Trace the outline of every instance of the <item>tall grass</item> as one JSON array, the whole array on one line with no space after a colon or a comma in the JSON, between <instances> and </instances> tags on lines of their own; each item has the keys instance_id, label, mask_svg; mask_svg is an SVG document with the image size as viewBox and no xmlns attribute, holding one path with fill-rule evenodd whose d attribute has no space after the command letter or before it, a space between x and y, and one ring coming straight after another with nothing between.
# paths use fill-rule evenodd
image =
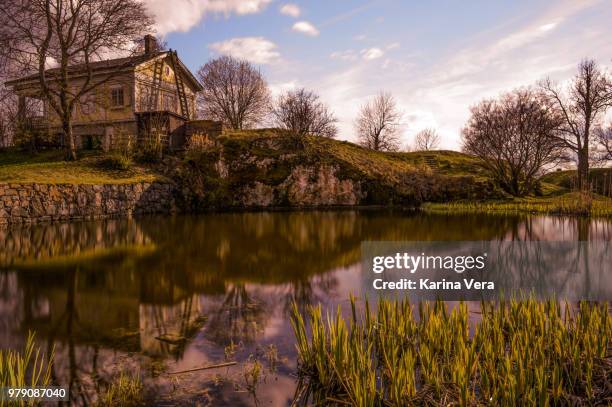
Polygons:
<instances>
[{"instance_id":1,"label":"tall grass","mask_svg":"<svg viewBox=\"0 0 612 407\"><path fill-rule=\"evenodd\" d=\"M340 315L323 317L321 307L311 308L305 320L294 305L291 323L297 340L299 380L296 398L298 403L331 404L359 406L472 405L529 406L592 404L608 405L612 401L609 387L612 379L612 319L605 304L582 304L572 312L568 304L563 309L557 301L540 302L533 300L502 302L497 305L482 303L482 320L469 332L467 305L463 304L449 312L443 303L421 303L418 310L419 318L414 317L412 304L404 300L381 300L374 314L366 300L364 312L358 312L352 298L352 316L346 320Z\"/></svg>"},{"instance_id":2,"label":"tall grass","mask_svg":"<svg viewBox=\"0 0 612 407\"><path fill-rule=\"evenodd\" d=\"M29 387L46 386L50 384L54 354L53 350L47 358L38 346L36 346L34 339L34 333L29 332L24 348L22 351L0 349L0 388L5 387ZM14 406L36 405L35 399L28 401L14 401L9 405ZM0 398L0 407L9 406L8 402Z\"/></svg>"},{"instance_id":3,"label":"tall grass","mask_svg":"<svg viewBox=\"0 0 612 407\"><path fill-rule=\"evenodd\" d=\"M109 383L107 388L103 392L95 405L97 407L110 407L114 406L133 407L144 405L144 399L143 395L144 387L138 372L131 374L122 371L116 378Z\"/></svg>"},{"instance_id":4,"label":"tall grass","mask_svg":"<svg viewBox=\"0 0 612 407\"><path fill-rule=\"evenodd\" d=\"M504 214L521 213L537 213L553 215L582 216L596 216L607 217L612 216L612 200L604 197L597 197L589 193L577 192L573 192L557 197L533 198L517 198L512 201L487 201L481 202L475 201L469 202L427 203L422 207L426 212L437 213L500 213Z\"/></svg>"}]
</instances>

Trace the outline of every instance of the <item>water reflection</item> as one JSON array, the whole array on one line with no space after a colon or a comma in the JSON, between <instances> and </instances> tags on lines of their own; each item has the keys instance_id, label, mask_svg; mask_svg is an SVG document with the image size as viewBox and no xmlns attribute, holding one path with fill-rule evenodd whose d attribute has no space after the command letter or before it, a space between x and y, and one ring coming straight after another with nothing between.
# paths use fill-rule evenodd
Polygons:
<instances>
[{"instance_id":1,"label":"water reflection","mask_svg":"<svg viewBox=\"0 0 612 407\"><path fill-rule=\"evenodd\" d=\"M359 291L364 282L359 269L361 241L369 240L611 240L612 222L606 221L541 217L428 215L394 211L325 212L239 213L115 220L47 225L0 230L0 346L20 347L28 330L34 330L46 347L56 346L55 381L72 386L75 404L89 405L104 382L120 367L139 368L145 374L149 397L157 400L169 397L189 403L201 396L204 385L220 372L207 372L183 378L183 383L190 383L197 396L187 390L177 391L165 376L154 373L150 366L156 361L172 371L222 361L229 344L240 344L235 357L242 361L273 343L283 359L273 379L259 387L259 399L279 406L290 400L295 383L290 375L295 366L293 341L287 316L293 300L302 309L317 302L331 308L346 300L349 293ZM233 405L251 404L250 398L227 384L217 386L206 396L217 403ZM221 372L240 381L240 367Z\"/></svg>"}]
</instances>

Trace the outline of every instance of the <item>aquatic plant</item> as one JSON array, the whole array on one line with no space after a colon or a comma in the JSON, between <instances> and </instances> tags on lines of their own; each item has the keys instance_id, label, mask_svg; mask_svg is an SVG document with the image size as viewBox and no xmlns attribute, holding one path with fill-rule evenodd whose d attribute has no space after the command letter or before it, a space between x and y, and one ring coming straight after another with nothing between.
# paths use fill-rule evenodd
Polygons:
<instances>
[{"instance_id":1,"label":"aquatic plant","mask_svg":"<svg viewBox=\"0 0 612 407\"><path fill-rule=\"evenodd\" d=\"M588 216L607 217L612 216L612 202L609 198L588 193L580 192L571 192L560 196L550 197L540 197L516 198L512 200L500 201L461 201L442 203L425 203L422 208L425 212L447 214L470 213L495 213L502 214L525 213L539 213L553 215L578 216Z\"/></svg>"},{"instance_id":2,"label":"aquatic plant","mask_svg":"<svg viewBox=\"0 0 612 407\"><path fill-rule=\"evenodd\" d=\"M573 405L577 404L606 405L612 401L609 385L612 375L612 320L606 304L581 303L573 311L570 305L553 301L541 302L535 300L509 301L481 304L482 319L470 329L467 306L463 303L449 312L443 302L419 303L417 319L413 313L413 306L406 300L380 300L376 312L371 312L367 299L360 313L351 297L351 316L348 320L339 313L323 317L321 306L310 308L305 320L294 305L291 322L297 341L299 379L296 394L296 403L333 404L359 406L467 405Z\"/></svg>"},{"instance_id":3,"label":"aquatic plant","mask_svg":"<svg viewBox=\"0 0 612 407\"><path fill-rule=\"evenodd\" d=\"M117 406L134 407L144 405L143 391L144 387L140 378L139 372L135 372L134 374L129 374L122 370L122 372L114 379L110 382L97 401L96 406L99 407L106 407Z\"/></svg>"},{"instance_id":4,"label":"aquatic plant","mask_svg":"<svg viewBox=\"0 0 612 407\"><path fill-rule=\"evenodd\" d=\"M243 374L246 386L246 389L253 399L255 405L258 406L259 404L259 400L257 396L257 389L260 383L263 378L263 369L261 364L255 357L255 360L252 354L249 358L249 361L253 359L252 363L248 363L244 366L243 370Z\"/></svg>"},{"instance_id":5,"label":"aquatic plant","mask_svg":"<svg viewBox=\"0 0 612 407\"><path fill-rule=\"evenodd\" d=\"M36 334L29 332L25 344L24 349L20 351L8 349L0 349L0 388L7 387L31 387L46 386L50 384L54 354L54 349L47 357L35 343L34 339ZM10 406L24 406L36 405L37 401L33 400L27 401L15 401L11 402ZM2 398L0 398L0 407L10 404Z\"/></svg>"}]
</instances>

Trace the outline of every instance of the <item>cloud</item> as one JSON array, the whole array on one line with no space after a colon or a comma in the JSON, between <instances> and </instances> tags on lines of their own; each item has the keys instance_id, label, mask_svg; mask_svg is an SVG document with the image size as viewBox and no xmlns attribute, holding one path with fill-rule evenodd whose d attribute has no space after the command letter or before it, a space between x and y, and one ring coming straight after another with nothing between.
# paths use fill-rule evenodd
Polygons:
<instances>
[{"instance_id":1,"label":"cloud","mask_svg":"<svg viewBox=\"0 0 612 407\"><path fill-rule=\"evenodd\" d=\"M527 85L547 75L560 79L570 77L575 71L575 66L584 55L590 55L601 61L608 61L612 47L596 22L588 30L581 28L597 17L580 22L580 26L573 25L583 17L575 15L588 6L579 7L567 0L564 7L551 7L533 19L492 31L482 31L458 48L451 47L448 52L437 53L433 62L424 50L411 55L404 53L390 59L391 52L400 45L391 41L368 48L353 50L340 50L328 56L337 60L373 59L377 63L344 64L338 71L323 75L318 74L306 84L320 91L323 100L333 108L339 120L340 139L355 140L353 122L359 107L380 90L392 91L404 116L403 144L411 144L415 133L426 127L436 128L441 136L441 148L460 149L460 132L469 116L469 107L483 98L495 96L514 87Z\"/></svg>"},{"instance_id":2,"label":"cloud","mask_svg":"<svg viewBox=\"0 0 612 407\"><path fill-rule=\"evenodd\" d=\"M188 31L199 23L207 14L220 14L226 16L233 14L241 15L259 13L273 0L175 0L171 1L165 0L144 0L144 4L155 19L155 27L158 34L163 35L172 32L184 32Z\"/></svg>"},{"instance_id":3,"label":"cloud","mask_svg":"<svg viewBox=\"0 0 612 407\"><path fill-rule=\"evenodd\" d=\"M357 60L361 56L365 60L373 60L378 59L384 56L386 52L400 47L400 44L398 42L394 42L384 47L385 48L377 47L365 48L358 52L351 49L343 51L336 51L330 54L330 58L333 59L347 61L353 61ZM390 59L386 59L383 68L391 66L392 62ZM396 64L397 66L402 65L400 64Z\"/></svg>"},{"instance_id":4,"label":"cloud","mask_svg":"<svg viewBox=\"0 0 612 407\"><path fill-rule=\"evenodd\" d=\"M269 86L270 91L273 97L275 98L284 93L285 92L296 89L298 86L298 84L296 80L293 80L285 82L271 83Z\"/></svg>"},{"instance_id":5,"label":"cloud","mask_svg":"<svg viewBox=\"0 0 612 407\"><path fill-rule=\"evenodd\" d=\"M365 49L361 50L361 54L364 60L374 60L380 58L384 55L384 51L382 49L375 47L367 49Z\"/></svg>"},{"instance_id":6,"label":"cloud","mask_svg":"<svg viewBox=\"0 0 612 407\"><path fill-rule=\"evenodd\" d=\"M58 67L59 65L58 61L55 58L48 56L45 59L45 69L49 69Z\"/></svg>"},{"instance_id":7,"label":"cloud","mask_svg":"<svg viewBox=\"0 0 612 407\"><path fill-rule=\"evenodd\" d=\"M257 64L271 64L280 60L280 54L277 50L276 44L262 37L242 37L214 43L209 45L209 48L223 55L230 55L237 58L244 59Z\"/></svg>"},{"instance_id":8,"label":"cloud","mask_svg":"<svg viewBox=\"0 0 612 407\"><path fill-rule=\"evenodd\" d=\"M300 16L301 12L300 8L296 4L288 3L280 7L280 13L286 15L296 18Z\"/></svg>"},{"instance_id":9,"label":"cloud","mask_svg":"<svg viewBox=\"0 0 612 407\"><path fill-rule=\"evenodd\" d=\"M353 61L357 59L357 55L355 51L353 50L347 50L345 51L337 51L330 54L330 58L333 59L348 61Z\"/></svg>"},{"instance_id":10,"label":"cloud","mask_svg":"<svg viewBox=\"0 0 612 407\"><path fill-rule=\"evenodd\" d=\"M314 25L309 22L305 21L302 21L295 23L292 28L292 30L310 36L317 36L319 35L319 31Z\"/></svg>"}]
</instances>

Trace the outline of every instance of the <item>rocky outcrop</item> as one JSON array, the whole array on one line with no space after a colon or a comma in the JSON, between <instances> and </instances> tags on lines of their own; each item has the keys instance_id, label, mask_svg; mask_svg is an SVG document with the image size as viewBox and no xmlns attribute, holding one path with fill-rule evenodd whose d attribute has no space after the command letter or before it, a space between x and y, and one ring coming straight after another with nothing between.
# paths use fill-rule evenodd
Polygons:
<instances>
[{"instance_id":1,"label":"rocky outcrop","mask_svg":"<svg viewBox=\"0 0 612 407\"><path fill-rule=\"evenodd\" d=\"M188 211L196 211L215 209L239 209L281 207L295 208L306 207L327 207L369 205L391 205L414 207L425 201L444 201L456 199L479 199L496 193L490 182L479 182L473 176L459 176L449 177L415 167L403 160L401 156L374 152L349 143L327 140L300 140L284 135L251 133L244 135L230 135L219 138L215 148L204 151L190 152L184 161L167 165L169 171L165 174L179 185L181 205Z\"/></svg>"},{"instance_id":2,"label":"rocky outcrop","mask_svg":"<svg viewBox=\"0 0 612 407\"><path fill-rule=\"evenodd\" d=\"M360 204L365 197L361 189L361 184L350 179L340 179L338 175L338 167L331 165L320 165L316 167L308 167L299 165L292 169L290 176L279 186L286 191L288 203L293 206L321 206L356 205Z\"/></svg>"},{"instance_id":3,"label":"rocky outcrop","mask_svg":"<svg viewBox=\"0 0 612 407\"><path fill-rule=\"evenodd\" d=\"M124 185L64 185L30 184L0 184L0 224L34 223L55 220L90 219L96 219L148 213L168 213L175 210L174 188L172 184L166 183L137 183Z\"/></svg>"}]
</instances>

